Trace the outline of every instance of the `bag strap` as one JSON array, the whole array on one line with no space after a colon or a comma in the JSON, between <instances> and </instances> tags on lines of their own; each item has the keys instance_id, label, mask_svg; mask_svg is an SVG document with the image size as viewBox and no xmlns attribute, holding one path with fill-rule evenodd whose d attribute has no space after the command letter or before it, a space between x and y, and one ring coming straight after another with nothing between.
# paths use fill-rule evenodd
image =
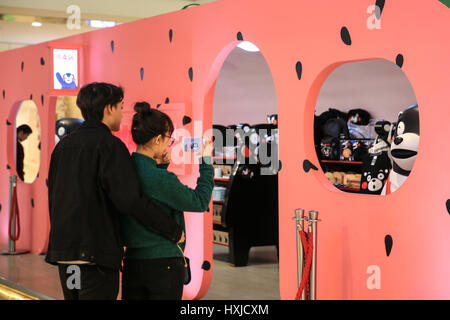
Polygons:
<instances>
[{"instance_id":1,"label":"bag strap","mask_svg":"<svg viewBox=\"0 0 450 320\"><path fill-rule=\"evenodd\" d=\"M183 250L181 248L177 242L177 247L178 247L183 256L184 262L184 266L187 267L188 267L188 265L185 257L184 254Z\"/></svg>"}]
</instances>

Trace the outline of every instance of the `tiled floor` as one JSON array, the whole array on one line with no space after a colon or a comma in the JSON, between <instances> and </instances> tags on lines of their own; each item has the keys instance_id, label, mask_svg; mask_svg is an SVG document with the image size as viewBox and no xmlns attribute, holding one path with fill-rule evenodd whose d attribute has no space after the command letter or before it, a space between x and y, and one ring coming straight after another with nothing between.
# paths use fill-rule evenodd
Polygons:
<instances>
[{"instance_id":1,"label":"tiled floor","mask_svg":"<svg viewBox=\"0 0 450 320\"><path fill-rule=\"evenodd\" d=\"M249 265L245 267L234 268L227 260L229 251L225 246L214 245L213 275L209 290L203 299L208 300L276 300L280 299L278 280L278 265L275 247L255 247L250 250ZM43 255L25 254L14 256L0 256L0 277L50 297L58 299L64 299L60 287L57 267L45 263Z\"/></svg>"}]
</instances>

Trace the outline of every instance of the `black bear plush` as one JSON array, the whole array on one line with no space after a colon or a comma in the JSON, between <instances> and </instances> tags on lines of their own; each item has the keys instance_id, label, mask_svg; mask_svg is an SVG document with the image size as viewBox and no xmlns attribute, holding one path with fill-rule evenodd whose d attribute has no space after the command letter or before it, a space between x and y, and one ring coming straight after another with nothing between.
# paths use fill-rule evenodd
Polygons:
<instances>
[{"instance_id":1,"label":"black bear plush","mask_svg":"<svg viewBox=\"0 0 450 320\"><path fill-rule=\"evenodd\" d=\"M347 118L348 122L350 122L359 125L368 125L371 118L371 115L366 110L362 109L353 109L348 112Z\"/></svg>"},{"instance_id":2,"label":"black bear plush","mask_svg":"<svg viewBox=\"0 0 450 320\"><path fill-rule=\"evenodd\" d=\"M384 151L377 155L371 155L369 154L364 157L362 171L361 186L360 188L362 193L371 194L381 194L384 185L389 175L389 172L391 168L391 162L388 155L388 151Z\"/></svg>"}]
</instances>

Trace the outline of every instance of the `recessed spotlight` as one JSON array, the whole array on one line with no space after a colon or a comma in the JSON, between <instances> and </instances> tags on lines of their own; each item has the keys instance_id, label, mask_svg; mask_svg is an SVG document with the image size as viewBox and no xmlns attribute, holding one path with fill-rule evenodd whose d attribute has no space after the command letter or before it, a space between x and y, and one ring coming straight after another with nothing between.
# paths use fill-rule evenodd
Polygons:
<instances>
[{"instance_id":1,"label":"recessed spotlight","mask_svg":"<svg viewBox=\"0 0 450 320\"><path fill-rule=\"evenodd\" d=\"M259 48L252 43L248 41L244 41L240 43L239 42L238 47L246 51L251 52L258 52L260 51Z\"/></svg>"},{"instance_id":2,"label":"recessed spotlight","mask_svg":"<svg viewBox=\"0 0 450 320\"><path fill-rule=\"evenodd\" d=\"M114 21L93 20L87 20L86 23L89 26L95 28L104 28L113 27L117 25L118 24Z\"/></svg>"},{"instance_id":3,"label":"recessed spotlight","mask_svg":"<svg viewBox=\"0 0 450 320\"><path fill-rule=\"evenodd\" d=\"M33 21L31 25L34 27L41 27L42 25L42 23L40 22L35 21L34 23Z\"/></svg>"}]
</instances>

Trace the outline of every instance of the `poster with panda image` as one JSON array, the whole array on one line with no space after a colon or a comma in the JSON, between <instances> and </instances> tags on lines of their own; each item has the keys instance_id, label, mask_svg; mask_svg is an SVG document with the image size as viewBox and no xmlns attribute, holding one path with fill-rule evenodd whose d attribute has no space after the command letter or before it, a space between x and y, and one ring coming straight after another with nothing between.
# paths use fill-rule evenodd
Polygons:
<instances>
[{"instance_id":1,"label":"poster with panda image","mask_svg":"<svg viewBox=\"0 0 450 320\"><path fill-rule=\"evenodd\" d=\"M78 87L79 76L78 75L78 49L53 49L53 89L57 90L66 89L77 89Z\"/></svg>"}]
</instances>

